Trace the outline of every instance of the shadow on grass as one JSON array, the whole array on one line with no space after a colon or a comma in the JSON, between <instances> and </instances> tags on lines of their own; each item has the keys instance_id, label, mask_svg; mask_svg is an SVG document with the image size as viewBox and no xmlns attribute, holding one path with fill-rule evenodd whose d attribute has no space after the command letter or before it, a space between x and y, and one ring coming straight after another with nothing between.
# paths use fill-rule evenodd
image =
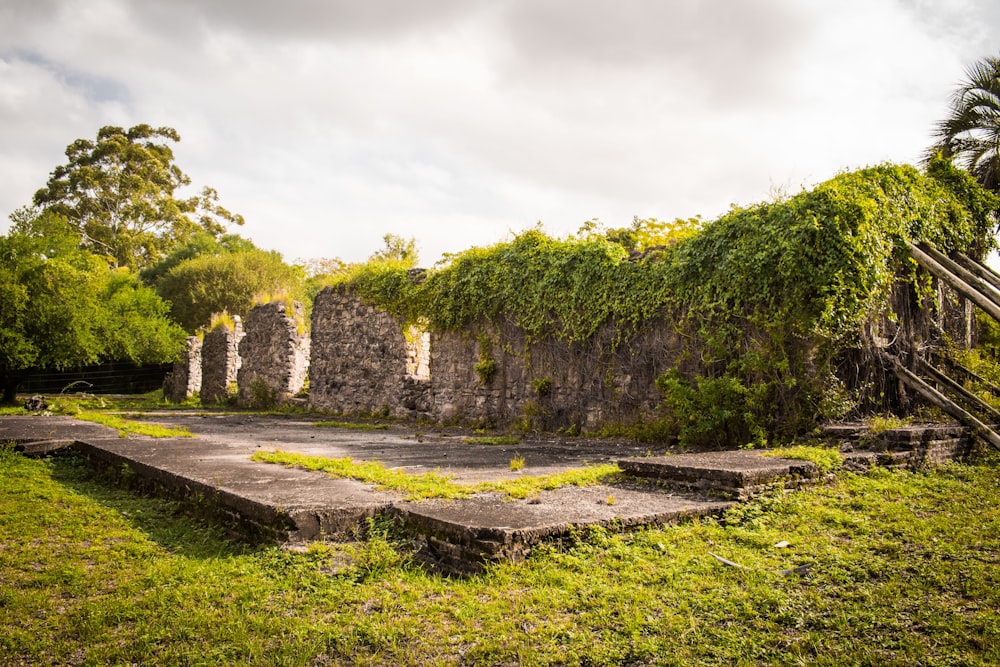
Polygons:
<instances>
[{"instance_id":1,"label":"shadow on grass","mask_svg":"<svg viewBox=\"0 0 1000 667\"><path fill-rule=\"evenodd\" d=\"M204 507L193 501L189 502L152 496L122 485L122 477L92 469L80 455L65 453L51 458L51 475L52 479L101 506L115 511L132 527L166 550L190 558L201 559L239 556L259 551L270 545L262 541L251 541L237 535L232 526L209 514Z\"/></svg>"}]
</instances>

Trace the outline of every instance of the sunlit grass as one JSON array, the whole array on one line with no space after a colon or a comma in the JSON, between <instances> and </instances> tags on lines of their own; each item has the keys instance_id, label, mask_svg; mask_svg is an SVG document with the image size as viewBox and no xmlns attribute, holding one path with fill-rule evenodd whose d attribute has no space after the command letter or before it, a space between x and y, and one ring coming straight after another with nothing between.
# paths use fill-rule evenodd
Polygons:
<instances>
[{"instance_id":1,"label":"sunlit grass","mask_svg":"<svg viewBox=\"0 0 1000 667\"><path fill-rule=\"evenodd\" d=\"M844 459L840 452L834 449L823 447L798 445L790 447L772 449L760 452L763 456L776 457L797 460L804 460L814 463L821 472L825 474L835 471L843 465Z\"/></svg>"},{"instance_id":2,"label":"sunlit grass","mask_svg":"<svg viewBox=\"0 0 1000 667\"><path fill-rule=\"evenodd\" d=\"M408 501L434 498L451 499L464 498L478 493L495 492L514 498L526 498L540 491L551 490L565 486L584 486L598 483L604 479L621 472L617 465L611 464L596 465L538 477L523 477L513 480L479 482L475 484L464 484L453 481L455 477L434 472L411 474L387 467L376 461L355 461L348 457L336 459L277 451L270 452L258 451L253 455L252 460L323 472L336 477L348 478L372 484L380 489L404 493Z\"/></svg>"},{"instance_id":3,"label":"sunlit grass","mask_svg":"<svg viewBox=\"0 0 1000 667\"><path fill-rule=\"evenodd\" d=\"M326 421L319 421L314 423L315 427L337 428L366 431L379 430L388 430L389 424L379 423L355 422L328 420Z\"/></svg>"},{"instance_id":4,"label":"sunlit grass","mask_svg":"<svg viewBox=\"0 0 1000 667\"><path fill-rule=\"evenodd\" d=\"M228 541L219 529L184 517L175 503L136 495L96 482L78 459L29 460L7 450L0 452L0 664L60 665L71 664L416 665L456 664L593 665L646 664L994 665L1000 662L1000 476L997 467L954 465L933 473L877 472L870 476L843 474L836 484L769 496L731 511L724 522L708 521L619 533L602 529L582 530L556 543L538 547L523 564L491 566L485 575L459 580L431 574L411 563L408 541L385 520L373 520L366 543L315 544L300 554ZM782 571L811 563L805 576ZM726 567L708 552L744 566Z\"/></svg>"},{"instance_id":5,"label":"sunlit grass","mask_svg":"<svg viewBox=\"0 0 1000 667\"><path fill-rule=\"evenodd\" d=\"M116 414L83 411L75 414L75 418L103 425L117 430L121 438L130 435L139 435L157 438L188 437L196 437L188 429L164 426L156 424L145 423L127 420Z\"/></svg>"},{"instance_id":6,"label":"sunlit grass","mask_svg":"<svg viewBox=\"0 0 1000 667\"><path fill-rule=\"evenodd\" d=\"M473 444L495 446L509 446L521 443L521 438L517 436L477 436L475 437L466 437L461 440L465 444Z\"/></svg>"}]
</instances>

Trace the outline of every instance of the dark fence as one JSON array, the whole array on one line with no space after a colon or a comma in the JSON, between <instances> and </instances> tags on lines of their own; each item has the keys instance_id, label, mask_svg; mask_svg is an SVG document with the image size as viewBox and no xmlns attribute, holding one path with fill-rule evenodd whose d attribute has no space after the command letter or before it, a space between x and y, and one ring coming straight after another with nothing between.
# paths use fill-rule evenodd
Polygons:
<instances>
[{"instance_id":1,"label":"dark fence","mask_svg":"<svg viewBox=\"0 0 1000 667\"><path fill-rule=\"evenodd\" d=\"M172 369L172 364L138 366L127 362L111 362L103 364L61 371L49 370L31 370L21 383L18 391L22 394L51 394L84 392L98 394L142 394L162 387L165 375Z\"/></svg>"}]
</instances>

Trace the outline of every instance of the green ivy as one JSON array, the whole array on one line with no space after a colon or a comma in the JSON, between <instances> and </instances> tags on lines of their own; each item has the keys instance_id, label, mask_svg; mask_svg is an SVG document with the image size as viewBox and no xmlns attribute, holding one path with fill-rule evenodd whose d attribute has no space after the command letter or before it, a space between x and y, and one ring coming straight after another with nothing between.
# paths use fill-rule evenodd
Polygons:
<instances>
[{"instance_id":1,"label":"green ivy","mask_svg":"<svg viewBox=\"0 0 1000 667\"><path fill-rule=\"evenodd\" d=\"M901 276L921 289L907 243L928 242L943 251L961 250L980 256L993 246L1000 200L945 160L931 160L927 175L910 166L883 165L842 174L812 189L782 200L732 210L713 222L688 226L669 240L673 245L644 253L630 253L638 238L648 236L639 220L626 233L616 230L557 239L536 228L517 235L510 241L457 254L418 285L403 266L381 261L362 266L343 279L344 287L411 324L419 319L435 330L481 331L484 324L518 326L530 340L556 339L572 344L587 340L604 327L615 327L615 344L622 345L648 321L665 317L689 342L690 357L701 360L703 377L684 379L679 373L662 379L666 409L678 435L701 444L723 432L730 443L759 442L784 432L797 432L819 417L821 406L845 403L826 400L837 355L857 341L861 324L887 312L889 293Z\"/></svg>"}]
</instances>

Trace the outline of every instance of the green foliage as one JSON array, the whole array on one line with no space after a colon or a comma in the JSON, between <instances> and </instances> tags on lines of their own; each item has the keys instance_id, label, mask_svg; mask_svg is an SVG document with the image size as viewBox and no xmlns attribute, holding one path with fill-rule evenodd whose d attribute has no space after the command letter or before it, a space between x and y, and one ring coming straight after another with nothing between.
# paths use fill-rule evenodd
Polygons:
<instances>
[{"instance_id":1,"label":"green foliage","mask_svg":"<svg viewBox=\"0 0 1000 667\"><path fill-rule=\"evenodd\" d=\"M716 445L788 440L820 419L836 417L853 408L836 379L836 364L845 350L857 344L862 325L887 313L889 294L900 276L920 287L907 242L928 242L943 251L964 250L980 255L992 248L997 200L945 161L933 161L926 176L910 166L885 165L842 174L806 192L774 202L734 209L714 222L686 221L671 224L637 220L630 229L602 232L594 224L569 239L553 239L536 228L489 248L475 248L455 256L416 285L401 266L368 265L345 277L341 285L409 323L422 317L432 330L479 332L517 326L529 342L552 339L574 344L588 340L605 327L612 327L612 347L625 345L650 321L668 321L685 343L685 357L678 362L681 374L666 382L667 421L685 442ZM481 343L477 372L485 385L497 369ZM665 247L655 252L629 254L659 240Z\"/></svg>"},{"instance_id":2,"label":"green foliage","mask_svg":"<svg viewBox=\"0 0 1000 667\"><path fill-rule=\"evenodd\" d=\"M113 258L117 266L128 266L138 270L159 260L174 244L185 241L200 231L220 236L226 223L243 224L243 218L220 207L216 191L206 187L199 196L183 199L173 196L176 189L190 184L190 180L175 164L172 150L167 142L177 142L181 139L174 129L167 127L156 128L143 124L127 129L107 125L98 131L96 141L78 139L66 148L67 164L59 166L53 171L45 187L37 191L33 199L34 206L65 216L80 234L85 247Z\"/></svg>"},{"instance_id":3,"label":"green foliage","mask_svg":"<svg viewBox=\"0 0 1000 667\"><path fill-rule=\"evenodd\" d=\"M408 265L403 262L387 260L355 265L335 276L330 285L339 289L351 291L369 304L377 306L393 314L405 326L416 322L420 313L418 287L410 277Z\"/></svg>"},{"instance_id":4,"label":"green foliage","mask_svg":"<svg viewBox=\"0 0 1000 667\"><path fill-rule=\"evenodd\" d=\"M985 188L1000 193L1000 57L987 57L968 67L965 79L958 87L952 97L948 116L938 124L935 130L936 142L929 151L931 156L938 154L959 160L970 174Z\"/></svg>"},{"instance_id":5,"label":"green foliage","mask_svg":"<svg viewBox=\"0 0 1000 667\"><path fill-rule=\"evenodd\" d=\"M390 469L376 461L354 461L349 458L335 459L278 451L270 452L258 451L251 457L254 461L272 463L324 472L335 477L349 478L373 484L378 488L405 493L407 501L436 498L447 499L464 498L478 493L495 492L519 499L526 498L544 490L552 490L565 486L590 486L621 472L617 465L611 464L596 465L537 477L522 477L515 480L487 481L474 484L462 484L453 481L453 477L435 472L408 474L396 469Z\"/></svg>"},{"instance_id":6,"label":"green foliage","mask_svg":"<svg viewBox=\"0 0 1000 667\"><path fill-rule=\"evenodd\" d=\"M276 406L278 402L278 390L269 386L262 378L256 378L248 385L245 398L246 406L252 410L268 410Z\"/></svg>"},{"instance_id":7,"label":"green foliage","mask_svg":"<svg viewBox=\"0 0 1000 667\"><path fill-rule=\"evenodd\" d=\"M661 246L668 246L695 235L701 228L703 224L700 218L678 219L671 222L660 221L654 218L642 219L635 217L629 227L605 230L597 220L588 221L578 231L575 237L583 239L603 238L622 247L630 253L643 252Z\"/></svg>"},{"instance_id":8,"label":"green foliage","mask_svg":"<svg viewBox=\"0 0 1000 667\"><path fill-rule=\"evenodd\" d=\"M384 248L376 252L369 258L369 262L387 262L401 265L410 268L416 267L419 255L415 238L406 239L390 233L383 236Z\"/></svg>"},{"instance_id":9,"label":"green foliage","mask_svg":"<svg viewBox=\"0 0 1000 667\"><path fill-rule=\"evenodd\" d=\"M75 418L103 425L117 430L120 437L126 437L130 435L137 435L158 438L171 438L180 437L191 438L196 437L189 431L182 428L168 427L156 424L143 423L125 419L114 414L86 411L82 411L73 415Z\"/></svg>"},{"instance_id":10,"label":"green foliage","mask_svg":"<svg viewBox=\"0 0 1000 667\"><path fill-rule=\"evenodd\" d=\"M891 415L885 416L879 415L875 415L866 420L867 429L871 435L879 435L887 431L903 427L912 422L911 418L902 418Z\"/></svg>"},{"instance_id":11,"label":"green foliage","mask_svg":"<svg viewBox=\"0 0 1000 667\"><path fill-rule=\"evenodd\" d=\"M749 391L736 377L726 376L715 378L698 377L691 380L684 377L675 369L657 378L657 385L664 396L664 406L671 418L673 430L681 445L699 448L723 448L751 442L756 445L766 444L766 435L762 426L758 424L751 410Z\"/></svg>"},{"instance_id":12,"label":"green foliage","mask_svg":"<svg viewBox=\"0 0 1000 667\"><path fill-rule=\"evenodd\" d=\"M552 384L551 378L546 377L544 378L536 379L532 381L532 385L535 392L540 398L551 394Z\"/></svg>"},{"instance_id":13,"label":"green foliage","mask_svg":"<svg viewBox=\"0 0 1000 667\"><path fill-rule=\"evenodd\" d=\"M152 290L142 285L128 269L111 270L105 260L79 248L79 234L61 217L48 212L34 218L20 217L7 235L0 238L0 373L6 400L12 401L19 375L29 368L49 368L60 369L111 360L157 363L173 360L183 346L184 332L167 318L166 306Z\"/></svg>"},{"instance_id":14,"label":"green foliage","mask_svg":"<svg viewBox=\"0 0 1000 667\"><path fill-rule=\"evenodd\" d=\"M798 445L797 446L773 449L762 453L763 456L777 457L789 459L809 461L815 464L822 474L828 474L834 472L842 467L844 459L840 452L832 448Z\"/></svg>"},{"instance_id":15,"label":"green foliage","mask_svg":"<svg viewBox=\"0 0 1000 667\"><path fill-rule=\"evenodd\" d=\"M997 626L1000 592L1000 467L953 465L933 474L880 473L869 476L843 475L838 482L742 505L759 510L730 525L710 520L617 532L608 529L580 530L555 544L539 545L522 564L490 566L485 576L446 578L414 567L406 546L381 519L372 521L365 542L316 543L299 552L230 541L223 528L189 519L176 502L142 496L100 483L83 463L72 456L33 461L0 447L0 581L11 583L0 587L0 663L13 665L356 664L430 665L441 664L607 665L650 664L992 665L1000 660ZM808 576L785 576L779 571L813 563ZM728 569L707 554L718 553L745 567Z\"/></svg>"},{"instance_id":16,"label":"green foliage","mask_svg":"<svg viewBox=\"0 0 1000 667\"><path fill-rule=\"evenodd\" d=\"M519 444L521 442L521 438L517 436L477 436L475 437L465 437L462 441L466 444L500 446L507 446Z\"/></svg>"},{"instance_id":17,"label":"green foliage","mask_svg":"<svg viewBox=\"0 0 1000 667\"><path fill-rule=\"evenodd\" d=\"M263 293L284 291L296 298L302 293L303 276L299 269L284 263L279 252L254 249L229 252L219 250L219 254L203 254L179 262L163 274L155 283L156 292L171 304L171 314L188 332L209 324L212 314L224 312L245 317L254 304L255 297Z\"/></svg>"}]
</instances>

